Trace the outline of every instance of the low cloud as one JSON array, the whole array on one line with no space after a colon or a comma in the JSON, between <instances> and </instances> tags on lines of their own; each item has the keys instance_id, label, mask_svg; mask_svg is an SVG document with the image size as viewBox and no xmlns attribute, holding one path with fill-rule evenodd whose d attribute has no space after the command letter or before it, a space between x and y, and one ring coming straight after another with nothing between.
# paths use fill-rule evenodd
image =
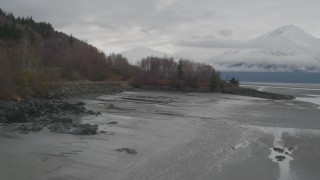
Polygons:
<instances>
[{"instance_id":1,"label":"low cloud","mask_svg":"<svg viewBox=\"0 0 320 180\"><path fill-rule=\"evenodd\" d=\"M179 46L188 47L208 48L249 48L258 47L256 46L258 45L247 42L243 42L232 40L220 40L216 39L212 40L208 39L209 40L180 40L178 43Z\"/></svg>"},{"instance_id":2,"label":"low cloud","mask_svg":"<svg viewBox=\"0 0 320 180\"><path fill-rule=\"evenodd\" d=\"M241 0L241 2L236 2L232 0L221 1L203 0L133 0L94 0L90 1L84 0L71 0L67 1L63 0L1 0L1 8L6 11L11 11L17 16L31 16L37 21L43 21L50 22L58 31L62 31L67 34L71 34L80 39L87 39L89 42L108 53L112 51L120 52L134 46L147 46L150 48L160 48L164 50L173 52L183 50L187 51L190 47L206 49L229 48L240 48L251 47L251 45L240 41L247 40L258 36L270 30L289 23L296 24L302 27L312 34L320 34L320 29L316 25L320 16L319 12L320 0L314 0L301 1L283 0L282 1L276 0L260 1L254 0ZM214 36L227 39L231 37L236 41L214 39ZM208 34L208 38L189 38L193 36L200 36ZM158 42L167 42L159 47ZM298 12L295 17L292 12ZM130 40L136 40L135 44Z\"/></svg>"},{"instance_id":3,"label":"low cloud","mask_svg":"<svg viewBox=\"0 0 320 180\"><path fill-rule=\"evenodd\" d=\"M231 29L222 29L218 31L218 34L221 36L228 37L232 36L233 32Z\"/></svg>"},{"instance_id":4,"label":"low cloud","mask_svg":"<svg viewBox=\"0 0 320 180\"><path fill-rule=\"evenodd\" d=\"M320 72L320 62L312 56L305 55L291 56L290 55L286 56L277 56L258 54L259 55L245 54L236 54L238 55L225 56L221 56L210 60L210 64L212 64L217 69L221 71L227 71L250 72L268 72L272 71L277 72L290 72L298 70L302 71L311 72Z\"/></svg>"}]
</instances>

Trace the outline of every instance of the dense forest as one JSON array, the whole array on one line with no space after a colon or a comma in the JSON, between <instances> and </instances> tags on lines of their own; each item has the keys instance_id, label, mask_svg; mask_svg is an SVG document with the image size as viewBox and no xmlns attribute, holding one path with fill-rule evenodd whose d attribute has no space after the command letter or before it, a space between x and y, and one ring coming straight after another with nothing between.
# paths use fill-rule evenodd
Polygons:
<instances>
[{"instance_id":1,"label":"dense forest","mask_svg":"<svg viewBox=\"0 0 320 180\"><path fill-rule=\"evenodd\" d=\"M21 17L16 18L12 13L7 13L0 9L0 99L6 99L17 97L32 97L44 95L49 91L52 86L59 82L78 81L127 81L138 87L142 85L165 86L171 86L179 89L185 87L197 88L201 86L208 86L217 92L223 83L220 79L219 74L212 66L181 59L178 63L172 58L149 57L142 59L138 66L131 65L126 58L118 54L106 55L93 46L70 35L55 31L51 24L44 22L36 22L30 17L25 18Z\"/></svg>"}]
</instances>

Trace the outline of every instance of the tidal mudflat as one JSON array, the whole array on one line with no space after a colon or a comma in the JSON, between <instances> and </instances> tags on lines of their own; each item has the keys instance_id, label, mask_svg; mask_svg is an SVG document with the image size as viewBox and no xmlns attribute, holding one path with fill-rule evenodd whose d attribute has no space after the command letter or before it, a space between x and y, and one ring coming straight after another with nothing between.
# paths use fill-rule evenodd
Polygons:
<instances>
[{"instance_id":1,"label":"tidal mudflat","mask_svg":"<svg viewBox=\"0 0 320 180\"><path fill-rule=\"evenodd\" d=\"M166 180L170 179L183 180L205 179L228 180L238 179L255 180L319 179L320 153L320 112L317 108L298 101L287 100L279 101L223 94L201 93L186 93L143 91L125 92L119 94L77 99L84 102L87 109L102 113L98 116L87 115L82 118L83 123L98 125L98 135L86 135L56 134L45 130L37 133L22 134L2 128L0 130L0 175L1 179L92 179L135 179L140 180L161 179Z\"/></svg>"}]
</instances>

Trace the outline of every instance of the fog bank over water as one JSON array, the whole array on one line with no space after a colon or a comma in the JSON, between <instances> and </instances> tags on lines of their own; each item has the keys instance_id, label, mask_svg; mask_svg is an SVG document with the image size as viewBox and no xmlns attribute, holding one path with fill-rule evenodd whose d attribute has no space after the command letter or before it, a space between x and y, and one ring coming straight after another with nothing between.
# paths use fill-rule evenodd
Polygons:
<instances>
[{"instance_id":1,"label":"fog bank over water","mask_svg":"<svg viewBox=\"0 0 320 180\"><path fill-rule=\"evenodd\" d=\"M234 77L244 82L274 82L295 83L320 83L320 73L316 73L296 72L222 72L222 78L225 79L229 79L232 77Z\"/></svg>"}]
</instances>

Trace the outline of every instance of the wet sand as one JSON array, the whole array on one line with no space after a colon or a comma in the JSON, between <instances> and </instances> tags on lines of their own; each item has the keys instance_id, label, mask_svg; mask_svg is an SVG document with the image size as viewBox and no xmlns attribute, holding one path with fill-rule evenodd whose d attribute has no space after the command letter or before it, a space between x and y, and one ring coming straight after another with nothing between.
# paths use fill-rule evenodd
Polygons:
<instances>
[{"instance_id":1,"label":"wet sand","mask_svg":"<svg viewBox=\"0 0 320 180\"><path fill-rule=\"evenodd\" d=\"M161 179L165 180L172 179L214 179L229 180L238 179L251 180L319 179L320 153L320 110L307 103L296 101L277 101L223 94L189 93L177 93L144 91L142 92L125 92L120 94L86 98L82 97L82 101L86 103L86 108L101 112L102 116L87 116L82 118L84 122L99 125L99 130L107 132L91 136L82 136L63 134L56 134L45 131L26 135L0 128L0 179L88 179L135 179L140 180ZM128 148L138 151L134 155L123 152L115 151L119 148ZM287 154L274 151L274 147L285 149ZM286 157L283 161L276 161L279 155ZM110 108L111 103L117 108ZM118 123L107 124L113 121Z\"/></svg>"}]
</instances>

